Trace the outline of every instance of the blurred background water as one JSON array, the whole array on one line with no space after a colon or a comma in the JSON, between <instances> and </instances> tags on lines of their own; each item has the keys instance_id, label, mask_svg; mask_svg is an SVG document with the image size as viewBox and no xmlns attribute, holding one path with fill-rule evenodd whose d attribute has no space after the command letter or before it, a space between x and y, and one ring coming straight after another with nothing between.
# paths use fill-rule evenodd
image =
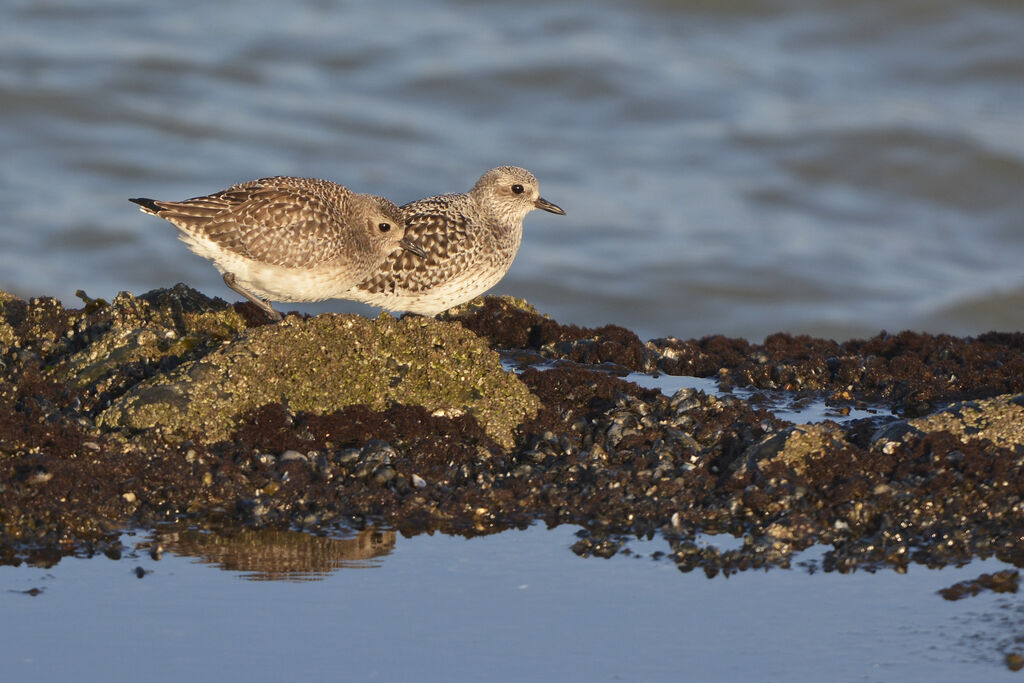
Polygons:
<instances>
[{"instance_id":1,"label":"blurred background water","mask_svg":"<svg viewBox=\"0 0 1024 683\"><path fill-rule=\"evenodd\" d=\"M542 195L566 208L567 217L531 213L517 262L494 291L521 296L562 322L627 325L643 337L727 334L758 339L777 330L846 338L908 328L964 334L1024 328L1024 5L1017 0L771 1L502 2L364 3L322 0L141 3L122 0L7 0L0 10L0 288L25 297L52 295L74 307L76 288L104 298L185 282L211 295L236 300L211 265L187 251L170 225L140 214L127 196L184 199L268 174L319 176L402 202L433 194L467 190L488 167L509 163L528 167L540 178ZM376 312L362 305L335 301L296 309Z\"/></svg>"}]
</instances>

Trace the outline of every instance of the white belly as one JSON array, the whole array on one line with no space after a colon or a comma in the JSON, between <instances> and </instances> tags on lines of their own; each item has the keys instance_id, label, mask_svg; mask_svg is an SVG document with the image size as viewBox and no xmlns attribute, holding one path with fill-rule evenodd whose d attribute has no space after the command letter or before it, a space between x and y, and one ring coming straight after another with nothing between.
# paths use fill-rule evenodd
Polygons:
<instances>
[{"instance_id":1,"label":"white belly","mask_svg":"<svg viewBox=\"0 0 1024 683\"><path fill-rule=\"evenodd\" d=\"M359 268L354 264L340 259L311 268L291 268L273 265L247 258L225 249L208 239L198 236L181 233L180 238L196 253L212 261L221 273L232 273L238 285L267 300L289 302L308 302L340 297L356 284L370 275L366 268Z\"/></svg>"}]
</instances>

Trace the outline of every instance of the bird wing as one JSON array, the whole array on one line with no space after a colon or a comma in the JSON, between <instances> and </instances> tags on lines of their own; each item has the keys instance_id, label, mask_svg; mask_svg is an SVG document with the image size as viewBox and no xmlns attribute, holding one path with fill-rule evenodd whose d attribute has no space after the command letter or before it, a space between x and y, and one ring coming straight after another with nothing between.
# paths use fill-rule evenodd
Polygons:
<instances>
[{"instance_id":1,"label":"bird wing","mask_svg":"<svg viewBox=\"0 0 1024 683\"><path fill-rule=\"evenodd\" d=\"M296 268L311 267L342 256L347 245L341 234L343 229L342 203L348 192L339 186L335 189L291 184L277 177L248 182L211 195L178 202L158 202L162 209L159 214L186 232L196 234L212 241L221 247L248 258L279 266ZM354 229L347 237L357 239L362 232Z\"/></svg>"},{"instance_id":2,"label":"bird wing","mask_svg":"<svg viewBox=\"0 0 1024 683\"><path fill-rule=\"evenodd\" d=\"M400 288L410 292L425 291L440 283L449 281L458 273L465 271L471 259L474 246L479 238L462 211L465 195L445 195L417 201L402 207L406 226L405 238L419 246L426 252L426 257L419 257L403 249L390 254L374 276L358 285L357 289L370 293L388 293Z\"/></svg>"}]
</instances>

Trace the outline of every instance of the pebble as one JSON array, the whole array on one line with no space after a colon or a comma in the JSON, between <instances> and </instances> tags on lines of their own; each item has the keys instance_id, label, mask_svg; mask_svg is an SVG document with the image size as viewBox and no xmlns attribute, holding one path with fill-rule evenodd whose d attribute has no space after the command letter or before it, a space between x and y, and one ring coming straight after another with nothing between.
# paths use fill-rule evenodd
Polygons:
<instances>
[{"instance_id":1,"label":"pebble","mask_svg":"<svg viewBox=\"0 0 1024 683\"><path fill-rule=\"evenodd\" d=\"M307 462L308 460L305 454L302 453L295 450L286 450L279 456L278 461L283 463L286 462L296 461Z\"/></svg>"}]
</instances>

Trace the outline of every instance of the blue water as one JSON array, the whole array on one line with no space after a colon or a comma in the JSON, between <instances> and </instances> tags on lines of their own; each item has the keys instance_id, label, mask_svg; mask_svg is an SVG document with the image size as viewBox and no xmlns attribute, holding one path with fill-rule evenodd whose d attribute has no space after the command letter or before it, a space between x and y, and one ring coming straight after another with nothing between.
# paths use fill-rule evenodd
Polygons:
<instances>
[{"instance_id":1,"label":"blue water","mask_svg":"<svg viewBox=\"0 0 1024 683\"><path fill-rule=\"evenodd\" d=\"M116 561L67 559L49 569L0 568L0 606L8 626L0 645L5 680L105 680L122 674L149 681L327 679L363 680L766 681L898 681L1017 680L1003 665L1003 652L1023 622L1017 600L988 593L951 604L935 594L938 589L1003 567L994 560L938 571L912 565L908 573L807 574L802 570L743 573L709 580L701 573L681 574L670 561L649 558L664 542L633 542L634 556L580 560L567 549L575 540L572 527L551 531L539 528L468 540L443 536L402 538L376 568L342 569L312 581L250 581L251 573L221 570L167 553L158 563L143 550ZM19 592L34 588L44 591L35 597ZM129 548L146 537L124 538ZM151 573L136 577L136 567Z\"/></svg>"}]
</instances>

